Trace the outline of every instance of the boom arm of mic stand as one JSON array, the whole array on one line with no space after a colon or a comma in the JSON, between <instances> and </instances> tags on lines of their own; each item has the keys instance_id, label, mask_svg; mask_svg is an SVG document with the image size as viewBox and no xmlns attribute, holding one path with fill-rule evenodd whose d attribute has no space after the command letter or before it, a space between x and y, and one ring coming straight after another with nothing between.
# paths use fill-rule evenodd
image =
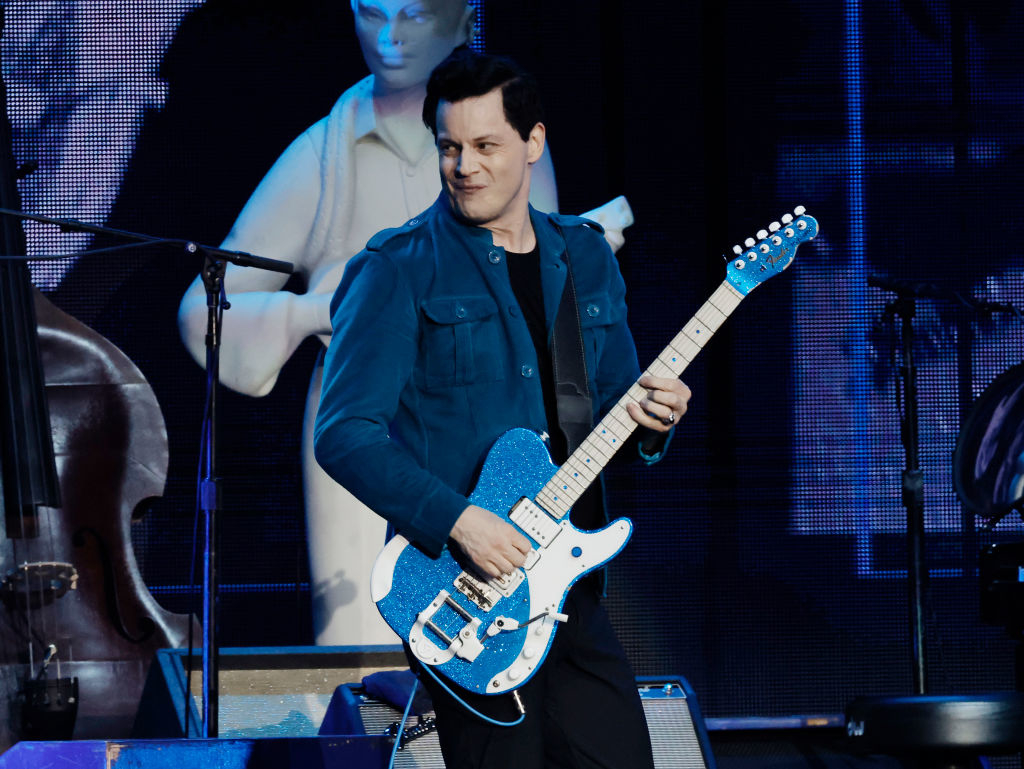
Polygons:
<instances>
[{"instance_id":1,"label":"boom arm of mic stand","mask_svg":"<svg viewBox=\"0 0 1024 769\"><path fill-rule=\"evenodd\" d=\"M161 238L119 229L95 225L73 219L62 219L26 213L0 207L0 214L51 225L59 227L63 232L85 232L104 235L144 245L165 245L182 247L187 253L194 254L202 253L206 256L243 266L290 274L294 273L294 267L291 263L250 254L245 252L233 251L205 245L186 239Z\"/></svg>"}]
</instances>

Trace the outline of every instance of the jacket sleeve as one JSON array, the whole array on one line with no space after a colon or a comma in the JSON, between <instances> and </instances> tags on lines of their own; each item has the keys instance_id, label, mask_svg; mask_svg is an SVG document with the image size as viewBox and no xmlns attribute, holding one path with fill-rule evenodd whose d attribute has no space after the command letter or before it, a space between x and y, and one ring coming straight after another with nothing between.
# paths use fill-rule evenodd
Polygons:
<instances>
[{"instance_id":1,"label":"jacket sleeve","mask_svg":"<svg viewBox=\"0 0 1024 769\"><path fill-rule=\"evenodd\" d=\"M332 303L333 336L325 358L322 396L314 427L314 456L328 474L397 529L432 554L440 553L456 520L469 502L426 469L399 443L389 435L389 425L400 407L400 397L413 371L417 352L418 310L407 281L387 254L366 250L350 260Z\"/></svg>"}]
</instances>

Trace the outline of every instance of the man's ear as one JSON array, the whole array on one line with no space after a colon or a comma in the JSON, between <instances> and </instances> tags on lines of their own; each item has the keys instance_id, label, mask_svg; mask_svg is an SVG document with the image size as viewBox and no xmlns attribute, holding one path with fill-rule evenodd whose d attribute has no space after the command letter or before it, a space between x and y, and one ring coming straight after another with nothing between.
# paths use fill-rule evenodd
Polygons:
<instances>
[{"instance_id":1,"label":"man's ear","mask_svg":"<svg viewBox=\"0 0 1024 769\"><path fill-rule=\"evenodd\" d=\"M531 164L535 163L542 156L545 144L546 133L546 129L543 123L537 122L531 130L527 140L527 161Z\"/></svg>"}]
</instances>

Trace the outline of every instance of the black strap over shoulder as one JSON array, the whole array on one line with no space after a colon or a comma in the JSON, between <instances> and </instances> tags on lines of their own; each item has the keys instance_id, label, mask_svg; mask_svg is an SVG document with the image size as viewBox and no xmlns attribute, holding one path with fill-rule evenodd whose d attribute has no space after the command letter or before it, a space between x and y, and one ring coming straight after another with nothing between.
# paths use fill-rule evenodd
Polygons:
<instances>
[{"instance_id":1,"label":"black strap over shoulder","mask_svg":"<svg viewBox=\"0 0 1024 769\"><path fill-rule=\"evenodd\" d=\"M587 374L585 354L571 260L567 241L560 227L555 224L566 245L566 259L567 275L559 306L553 326L552 360L559 427L566 440L567 449L570 454L578 447L591 431L593 423L593 409Z\"/></svg>"}]
</instances>

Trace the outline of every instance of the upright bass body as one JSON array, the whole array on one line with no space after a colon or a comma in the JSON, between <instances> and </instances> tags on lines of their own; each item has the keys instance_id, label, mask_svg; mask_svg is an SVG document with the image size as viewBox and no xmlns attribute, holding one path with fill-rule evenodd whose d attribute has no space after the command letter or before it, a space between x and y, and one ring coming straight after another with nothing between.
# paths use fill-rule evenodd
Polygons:
<instances>
[{"instance_id":1,"label":"upright bass body","mask_svg":"<svg viewBox=\"0 0 1024 769\"><path fill-rule=\"evenodd\" d=\"M0 731L0 748L27 736L21 733L25 678L77 677L79 686L74 738L113 738L129 736L150 661L157 649L185 645L190 618L165 611L144 585L132 548L130 526L145 501L163 494L168 461L166 426L153 391L135 365L114 344L61 311L37 292L35 302L39 342L61 497L60 508L40 507L36 512L36 537L6 537L0 550L4 622L0 623L0 709L8 710L7 732ZM57 647L52 660L40 674L49 644Z\"/></svg>"}]
</instances>

